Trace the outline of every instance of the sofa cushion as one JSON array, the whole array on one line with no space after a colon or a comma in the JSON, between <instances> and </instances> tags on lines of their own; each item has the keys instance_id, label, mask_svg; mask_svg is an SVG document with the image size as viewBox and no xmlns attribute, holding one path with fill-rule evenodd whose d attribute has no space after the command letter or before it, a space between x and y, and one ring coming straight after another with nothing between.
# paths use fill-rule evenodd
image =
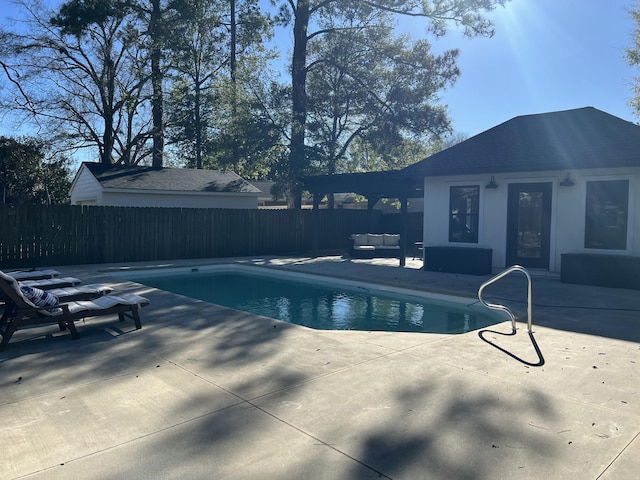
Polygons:
<instances>
[{"instance_id":1,"label":"sofa cushion","mask_svg":"<svg viewBox=\"0 0 640 480\"><path fill-rule=\"evenodd\" d=\"M354 243L354 247L359 247L365 245L369 245L368 240L368 235L366 234L355 234L351 235L352 240L353 239Z\"/></svg>"},{"instance_id":2,"label":"sofa cushion","mask_svg":"<svg viewBox=\"0 0 640 480\"><path fill-rule=\"evenodd\" d=\"M367 235L368 239L368 245L371 245L375 247L382 247L383 245L383 235L381 234L369 234Z\"/></svg>"},{"instance_id":3,"label":"sofa cushion","mask_svg":"<svg viewBox=\"0 0 640 480\"><path fill-rule=\"evenodd\" d=\"M400 239L400 235L398 234L384 234L383 237L383 245L386 247L397 247L399 248Z\"/></svg>"},{"instance_id":4,"label":"sofa cushion","mask_svg":"<svg viewBox=\"0 0 640 480\"><path fill-rule=\"evenodd\" d=\"M375 247L371 245L362 245L358 246L354 246L353 249L355 251L375 251L376 247Z\"/></svg>"}]
</instances>

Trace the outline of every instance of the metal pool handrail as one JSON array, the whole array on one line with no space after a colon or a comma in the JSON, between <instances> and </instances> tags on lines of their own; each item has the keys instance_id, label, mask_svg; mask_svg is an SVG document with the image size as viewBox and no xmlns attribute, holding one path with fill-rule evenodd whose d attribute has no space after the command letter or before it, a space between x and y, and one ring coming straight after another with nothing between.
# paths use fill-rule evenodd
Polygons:
<instances>
[{"instance_id":1,"label":"metal pool handrail","mask_svg":"<svg viewBox=\"0 0 640 480\"><path fill-rule=\"evenodd\" d=\"M483 290L489 285L506 276L514 272L518 271L524 274L527 278L528 283L527 300L527 314L528 318L527 323L527 329L529 333L532 333L532 285L531 276L523 266L515 265L508 268L499 274L485 282L481 285L478 291L478 299L485 307L507 313L511 319L512 331L516 333L516 318L509 308L503 305L490 303L486 302L482 297Z\"/></svg>"}]
</instances>

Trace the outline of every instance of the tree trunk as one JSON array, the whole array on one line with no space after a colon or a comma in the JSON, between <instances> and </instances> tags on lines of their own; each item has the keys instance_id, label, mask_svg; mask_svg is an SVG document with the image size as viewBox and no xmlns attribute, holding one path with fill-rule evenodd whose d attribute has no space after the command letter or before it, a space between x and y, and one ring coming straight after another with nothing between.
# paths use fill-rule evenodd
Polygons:
<instances>
[{"instance_id":1,"label":"tree trunk","mask_svg":"<svg viewBox=\"0 0 640 480\"><path fill-rule=\"evenodd\" d=\"M152 9L150 30L151 42L151 56L152 104L153 134L153 140L152 163L153 167L161 167L163 163L164 137L163 116L163 91L162 87L163 75L161 69L161 34L159 26L161 18L160 0L152 0Z\"/></svg>"},{"instance_id":2,"label":"tree trunk","mask_svg":"<svg viewBox=\"0 0 640 480\"><path fill-rule=\"evenodd\" d=\"M307 107L306 90L305 86L307 74L306 66L307 46L307 32L310 13L309 0L299 0L297 6L294 25L294 43L292 63L292 120L289 168L290 176L290 193L293 207L298 209L302 206L301 192L299 180L304 171L306 165L305 152L305 136Z\"/></svg>"},{"instance_id":3,"label":"tree trunk","mask_svg":"<svg viewBox=\"0 0 640 480\"><path fill-rule=\"evenodd\" d=\"M235 172L239 174L239 168L240 158L238 142L238 134L236 129L237 121L237 54L236 48L237 38L236 9L236 0L230 0L230 10L231 14L230 25L230 73L232 93L232 120L231 124L233 129L232 158L232 162L235 167Z\"/></svg>"},{"instance_id":4,"label":"tree trunk","mask_svg":"<svg viewBox=\"0 0 640 480\"><path fill-rule=\"evenodd\" d=\"M201 96L201 86L199 74L195 85L194 100L194 119L196 139L196 146L195 150L196 160L196 169L202 169L203 167L202 161L203 141L203 137L202 133L203 125L201 111L202 107Z\"/></svg>"}]
</instances>

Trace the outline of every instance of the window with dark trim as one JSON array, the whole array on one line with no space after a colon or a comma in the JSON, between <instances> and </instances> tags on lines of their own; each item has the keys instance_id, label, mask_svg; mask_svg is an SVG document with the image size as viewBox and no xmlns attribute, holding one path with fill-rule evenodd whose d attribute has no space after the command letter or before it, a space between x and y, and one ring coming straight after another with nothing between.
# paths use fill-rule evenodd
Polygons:
<instances>
[{"instance_id":1,"label":"window with dark trim","mask_svg":"<svg viewBox=\"0 0 640 480\"><path fill-rule=\"evenodd\" d=\"M451 186L450 191L449 242L478 243L479 203L479 186Z\"/></svg>"},{"instance_id":2,"label":"window with dark trim","mask_svg":"<svg viewBox=\"0 0 640 480\"><path fill-rule=\"evenodd\" d=\"M627 245L627 228L629 185L628 180L616 180L614 181L589 181L586 185L586 211L585 234L585 248L625 250Z\"/></svg>"}]
</instances>

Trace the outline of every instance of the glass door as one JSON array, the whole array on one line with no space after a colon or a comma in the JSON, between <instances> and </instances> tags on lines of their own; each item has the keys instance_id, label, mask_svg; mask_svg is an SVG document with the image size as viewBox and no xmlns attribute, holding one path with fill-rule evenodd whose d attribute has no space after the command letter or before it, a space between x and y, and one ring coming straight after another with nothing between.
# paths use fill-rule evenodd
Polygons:
<instances>
[{"instance_id":1,"label":"glass door","mask_svg":"<svg viewBox=\"0 0 640 480\"><path fill-rule=\"evenodd\" d=\"M507 250L506 255L507 267L516 264L526 267L535 268L549 268L550 245L551 207L552 183L523 183L523 184L509 184L507 219Z\"/></svg>"}]
</instances>

